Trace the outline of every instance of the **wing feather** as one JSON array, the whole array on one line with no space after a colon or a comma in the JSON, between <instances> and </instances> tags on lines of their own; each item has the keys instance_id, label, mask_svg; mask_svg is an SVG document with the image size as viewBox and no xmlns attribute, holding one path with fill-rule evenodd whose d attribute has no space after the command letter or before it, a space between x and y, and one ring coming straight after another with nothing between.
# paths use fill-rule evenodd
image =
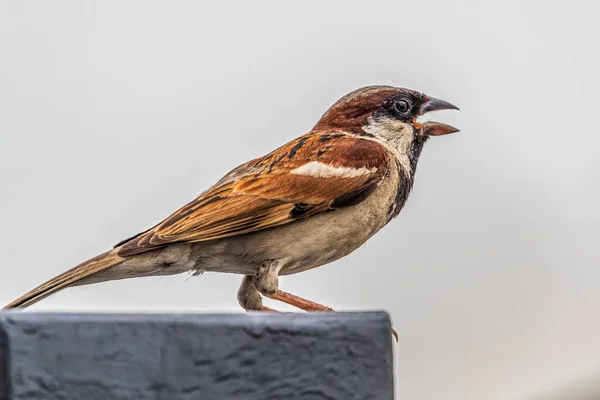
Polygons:
<instances>
[{"instance_id":1,"label":"wing feather","mask_svg":"<svg viewBox=\"0 0 600 400\"><path fill-rule=\"evenodd\" d=\"M254 232L289 223L302 218L307 218L325 211L356 204L366 198L387 173L388 160L386 150L378 143L349 134L320 132L304 135L261 158L253 160L234 169L211 188L154 227L120 245L118 254L125 256L136 254L176 242L197 242L217 239Z\"/></svg>"}]
</instances>

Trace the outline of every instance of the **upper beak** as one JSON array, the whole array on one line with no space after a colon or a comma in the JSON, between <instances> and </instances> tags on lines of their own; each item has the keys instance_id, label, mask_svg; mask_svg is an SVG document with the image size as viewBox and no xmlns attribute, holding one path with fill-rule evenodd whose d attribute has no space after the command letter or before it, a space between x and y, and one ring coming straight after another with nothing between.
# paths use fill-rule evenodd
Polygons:
<instances>
[{"instance_id":1,"label":"upper beak","mask_svg":"<svg viewBox=\"0 0 600 400\"><path fill-rule=\"evenodd\" d=\"M426 137L431 136L438 136L458 132L458 129L445 124L434 122L429 122L422 124L420 124L415 121L415 125L420 129L420 136ZM419 115L422 115L428 112L433 111L451 109L459 110L459 108L450 103L443 100L427 96L425 102L420 106Z\"/></svg>"}]
</instances>

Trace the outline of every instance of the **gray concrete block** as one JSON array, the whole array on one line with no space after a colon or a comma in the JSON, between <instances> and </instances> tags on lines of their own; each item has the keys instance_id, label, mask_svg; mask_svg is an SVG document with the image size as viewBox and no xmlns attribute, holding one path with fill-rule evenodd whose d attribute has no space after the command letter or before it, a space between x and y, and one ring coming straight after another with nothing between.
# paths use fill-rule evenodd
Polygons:
<instances>
[{"instance_id":1,"label":"gray concrete block","mask_svg":"<svg viewBox=\"0 0 600 400\"><path fill-rule=\"evenodd\" d=\"M69 399L101 400L118 399L214 399L218 400L315 399L366 399L393 400L392 340L388 315L384 313L327 313L293 314L264 313L219 315L171 314L60 314L17 312L0 312L0 399L38 400Z\"/></svg>"}]
</instances>

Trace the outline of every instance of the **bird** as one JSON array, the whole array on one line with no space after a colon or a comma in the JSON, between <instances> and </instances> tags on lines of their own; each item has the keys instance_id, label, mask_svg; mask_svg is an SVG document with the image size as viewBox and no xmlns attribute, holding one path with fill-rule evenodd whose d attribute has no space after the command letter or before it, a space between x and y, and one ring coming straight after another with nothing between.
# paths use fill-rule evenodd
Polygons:
<instances>
[{"instance_id":1,"label":"bird","mask_svg":"<svg viewBox=\"0 0 600 400\"><path fill-rule=\"evenodd\" d=\"M321 117L311 130L263 156L249 161L233 169L215 184L153 227L118 243L111 249L76 266L43 283L7 305L5 309L27 307L67 287L128 278L210 272L242 274L242 281L237 293L237 301L245 311L277 311L262 304L264 297L283 302L305 311L335 311L329 307L279 289L279 276L295 274L325 265L348 255L361 246L399 214L411 192L417 166L423 147L430 137L459 132L455 127L437 122L419 123L417 118L431 111L459 109L450 103L414 90L391 86L378 85L359 88L340 98Z\"/></svg>"}]
</instances>

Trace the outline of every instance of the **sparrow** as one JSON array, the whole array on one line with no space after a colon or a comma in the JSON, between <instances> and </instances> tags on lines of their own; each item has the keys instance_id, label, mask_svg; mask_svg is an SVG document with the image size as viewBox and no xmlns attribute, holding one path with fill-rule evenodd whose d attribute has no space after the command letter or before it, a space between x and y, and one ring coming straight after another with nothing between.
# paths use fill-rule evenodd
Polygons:
<instances>
[{"instance_id":1,"label":"sparrow","mask_svg":"<svg viewBox=\"0 0 600 400\"><path fill-rule=\"evenodd\" d=\"M437 122L418 123L416 118L430 111L459 108L447 102L413 90L389 86L369 86L352 91L333 104L310 131L264 156L249 161L232 170L214 185L153 227L118 243L110 250L78 265L49 280L10 303L4 308L25 308L67 287L127 278L210 272L234 273L244 275L236 299L246 311L275 311L263 305L262 296L281 301L306 311L334 311L329 307L294 295L279 289L278 277L306 271L335 261L353 252L399 214L411 191L418 161L425 143L431 137L457 132L456 128Z\"/></svg>"}]
</instances>

